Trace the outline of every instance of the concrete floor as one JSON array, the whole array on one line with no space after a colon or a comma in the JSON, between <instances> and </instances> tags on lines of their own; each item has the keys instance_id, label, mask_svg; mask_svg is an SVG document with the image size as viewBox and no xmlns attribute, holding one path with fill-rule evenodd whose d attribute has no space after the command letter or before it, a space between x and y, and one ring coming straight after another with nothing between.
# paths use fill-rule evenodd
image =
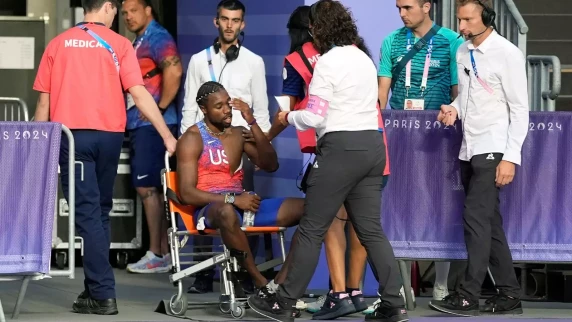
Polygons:
<instances>
[{"instance_id":1,"label":"concrete floor","mask_svg":"<svg viewBox=\"0 0 572 322\"><path fill-rule=\"evenodd\" d=\"M76 279L56 278L30 282L18 321L55 321L59 322L76 321L181 321L181 319L154 312L161 300L167 300L174 294L175 289L168 281L168 275L164 274L140 275L129 274L122 270L115 270L118 303L120 313L116 316L90 316L74 314L71 310L71 305L83 287L83 270L79 267L76 271ZM548 319L563 319L559 321L572 321L572 303L524 302L525 315L517 318L531 319L526 322ZM430 297L419 297L417 301L417 309L409 312L411 321L425 322L432 321L457 321L463 318L446 317L436 312L429 310L427 304ZM0 298L2 302L7 320L11 322L11 316L19 290L20 282L0 282ZM229 321L233 318L221 314L216 306L207 308L201 307L187 311L187 318L202 321ZM196 295L187 294L190 301L214 301L218 300L218 294ZM243 320L260 320L254 313L250 311ZM356 314L341 320L363 320L363 315ZM489 321L503 318L471 318L471 321ZM311 316L305 313L301 320L310 320ZM190 279L185 286L190 285Z\"/></svg>"}]
</instances>

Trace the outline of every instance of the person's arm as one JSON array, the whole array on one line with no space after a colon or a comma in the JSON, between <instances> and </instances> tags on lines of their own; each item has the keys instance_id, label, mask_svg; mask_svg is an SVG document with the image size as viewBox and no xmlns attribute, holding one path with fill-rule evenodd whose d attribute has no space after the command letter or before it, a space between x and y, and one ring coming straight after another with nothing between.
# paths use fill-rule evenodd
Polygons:
<instances>
[{"instance_id":1,"label":"person's arm","mask_svg":"<svg viewBox=\"0 0 572 322\"><path fill-rule=\"evenodd\" d=\"M380 52L380 58L378 70L378 97L381 109L385 109L387 105L393 76L392 73L393 65L391 60L391 56L392 36L389 36L384 39Z\"/></svg>"},{"instance_id":2,"label":"person's arm","mask_svg":"<svg viewBox=\"0 0 572 322\"><path fill-rule=\"evenodd\" d=\"M505 57L504 66L501 76L501 83L509 109L510 117L510 122L508 130L508 138L506 148L502 159L518 165L521 163L521 152L524 141L528 132L529 116L528 87L525 61L524 57L520 51L514 50L514 53L507 53Z\"/></svg>"},{"instance_id":3,"label":"person's arm","mask_svg":"<svg viewBox=\"0 0 572 322\"><path fill-rule=\"evenodd\" d=\"M200 83L200 78L199 71L195 65L198 54L193 56L190 60L188 67L185 84L184 91L185 89L184 101L184 105L182 109L181 133L185 133L186 130L197 122L197 118L199 109L198 105L196 101L196 97Z\"/></svg>"},{"instance_id":4,"label":"person's arm","mask_svg":"<svg viewBox=\"0 0 572 322\"><path fill-rule=\"evenodd\" d=\"M156 45L152 47L152 55L154 60L162 71L162 82L161 97L158 103L158 107L162 110L165 110L174 100L178 92L180 86L182 74L182 66L175 42L169 34L160 34L156 37L163 37L157 41L152 41L151 43Z\"/></svg>"},{"instance_id":5,"label":"person's arm","mask_svg":"<svg viewBox=\"0 0 572 322\"><path fill-rule=\"evenodd\" d=\"M299 99L305 96L304 90L305 84L303 79L300 75L287 59L285 61L285 65L283 71L283 80L282 95L289 97L289 110L293 111ZM271 128L267 135L270 141L271 140L280 134L287 126L281 123L278 116L280 111L280 108L273 119Z\"/></svg>"},{"instance_id":6,"label":"person's arm","mask_svg":"<svg viewBox=\"0 0 572 322\"><path fill-rule=\"evenodd\" d=\"M51 76L53 62L52 51L53 44L50 41L41 59L36 78L33 87L34 90L40 92L37 103L34 120L40 122L45 122L49 121L50 109Z\"/></svg>"},{"instance_id":7,"label":"person's arm","mask_svg":"<svg viewBox=\"0 0 572 322\"><path fill-rule=\"evenodd\" d=\"M197 207L201 207L214 202L218 202L222 203L226 200L224 195L211 193L200 190L196 188L198 177L198 161L203 148L203 144L202 139L199 133L188 131L182 135L177 144L176 160L177 164L176 178L179 189L179 198L183 204L191 205Z\"/></svg>"},{"instance_id":8,"label":"person's arm","mask_svg":"<svg viewBox=\"0 0 572 322\"><path fill-rule=\"evenodd\" d=\"M332 81L334 78L332 68L328 66L328 62L322 57L315 66L314 74L308 91L309 99L307 107L302 110L294 111L287 113L287 119L288 123L294 125L297 129L302 131L307 129L320 127L324 121L328 111L330 102L332 101L334 91Z\"/></svg>"},{"instance_id":9,"label":"person's arm","mask_svg":"<svg viewBox=\"0 0 572 322\"><path fill-rule=\"evenodd\" d=\"M262 130L257 123L257 120L254 118L250 108L246 103L238 99L234 99L230 102L233 109L240 111L242 116L250 126L250 130L252 134L254 142L250 141L244 141L244 151L252 162L261 169L268 172L275 172L278 168L278 161L277 154L272 145ZM240 131L243 132L246 128L240 127Z\"/></svg>"},{"instance_id":10,"label":"person's arm","mask_svg":"<svg viewBox=\"0 0 572 322\"><path fill-rule=\"evenodd\" d=\"M257 57L254 63L251 67L253 72L250 92L251 90L253 114L263 132L268 133L271 127L270 123L267 88L264 62L261 57Z\"/></svg>"},{"instance_id":11,"label":"person's arm","mask_svg":"<svg viewBox=\"0 0 572 322\"><path fill-rule=\"evenodd\" d=\"M461 38L458 38L458 35L455 33L451 34L454 38L448 40L451 42L450 47L450 62L451 88L451 101L453 101L457 98L458 94L458 74L457 57L457 53L459 46L465 41Z\"/></svg>"},{"instance_id":12,"label":"person's arm","mask_svg":"<svg viewBox=\"0 0 572 322\"><path fill-rule=\"evenodd\" d=\"M38 98L34 119L35 121L42 122L48 122L49 120L50 108L50 95L49 93L45 93L41 92Z\"/></svg>"}]
</instances>

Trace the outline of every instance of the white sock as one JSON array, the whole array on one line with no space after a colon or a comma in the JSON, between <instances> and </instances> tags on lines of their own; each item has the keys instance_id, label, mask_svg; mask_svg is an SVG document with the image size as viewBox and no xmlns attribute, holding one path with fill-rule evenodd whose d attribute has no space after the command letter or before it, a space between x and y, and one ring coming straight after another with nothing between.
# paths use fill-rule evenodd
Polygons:
<instances>
[{"instance_id":1,"label":"white sock","mask_svg":"<svg viewBox=\"0 0 572 322\"><path fill-rule=\"evenodd\" d=\"M448 277L450 266L450 262L435 262L435 272L436 270L435 286L438 286L447 288L448 284Z\"/></svg>"},{"instance_id":2,"label":"white sock","mask_svg":"<svg viewBox=\"0 0 572 322\"><path fill-rule=\"evenodd\" d=\"M276 292L278 287L280 286L274 282L274 279L270 281L267 285L267 286L271 291Z\"/></svg>"}]
</instances>

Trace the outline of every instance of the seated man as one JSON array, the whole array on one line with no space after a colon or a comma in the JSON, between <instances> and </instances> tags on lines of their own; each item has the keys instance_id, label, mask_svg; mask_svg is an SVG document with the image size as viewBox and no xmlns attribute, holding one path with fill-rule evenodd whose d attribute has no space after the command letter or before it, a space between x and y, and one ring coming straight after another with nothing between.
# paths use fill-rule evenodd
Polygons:
<instances>
[{"instance_id":1,"label":"seated man","mask_svg":"<svg viewBox=\"0 0 572 322\"><path fill-rule=\"evenodd\" d=\"M256 213L254 227L289 227L297 225L303 213L304 200L299 198L278 198L262 200L259 196L244 192L242 185L243 174L242 165L242 156L245 152L257 167L265 171L272 172L278 169L277 153L257 124L248 105L237 99L231 99L223 86L215 82L206 82L198 89L197 102L205 118L188 129L180 138L177 145L177 179L181 203L196 206L193 219L196 224L203 223L207 229L219 229L222 240L229 249L234 249L247 253L246 259L240 264L251 276L257 288L264 292L275 288L273 281L267 289L268 280L258 271L252 256L246 236L241 230L243 211L252 211ZM243 137L243 131L247 132L245 127L231 127L232 109L239 110L250 126L254 142ZM285 263L282 270L289 266Z\"/></svg>"}]
</instances>

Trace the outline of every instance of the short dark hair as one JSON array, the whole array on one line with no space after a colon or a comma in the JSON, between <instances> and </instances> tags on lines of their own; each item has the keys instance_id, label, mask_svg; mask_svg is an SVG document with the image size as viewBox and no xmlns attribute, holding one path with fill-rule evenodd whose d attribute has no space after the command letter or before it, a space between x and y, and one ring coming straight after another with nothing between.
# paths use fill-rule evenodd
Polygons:
<instances>
[{"instance_id":1,"label":"short dark hair","mask_svg":"<svg viewBox=\"0 0 572 322\"><path fill-rule=\"evenodd\" d=\"M241 10L242 12L242 16L244 17L246 12L246 8L242 2L238 0L221 0L217 6L217 17L219 17L221 7L222 8L229 10Z\"/></svg>"},{"instance_id":2,"label":"short dark hair","mask_svg":"<svg viewBox=\"0 0 572 322\"><path fill-rule=\"evenodd\" d=\"M154 7L152 4L151 0L138 0L141 5L146 8L146 7L150 7L153 19L157 20L158 18L157 12L156 12Z\"/></svg>"},{"instance_id":3,"label":"short dark hair","mask_svg":"<svg viewBox=\"0 0 572 322\"><path fill-rule=\"evenodd\" d=\"M208 97L212 94L225 89L222 84L213 81L209 81L202 84L197 93L196 101L198 105L206 108L206 105L208 101Z\"/></svg>"},{"instance_id":4,"label":"short dark hair","mask_svg":"<svg viewBox=\"0 0 572 322\"><path fill-rule=\"evenodd\" d=\"M310 34L309 27L310 6L298 6L291 15L288 22L287 26L290 39L290 48L289 53L293 53L300 48L307 42L312 42L312 38Z\"/></svg>"},{"instance_id":5,"label":"short dark hair","mask_svg":"<svg viewBox=\"0 0 572 322\"><path fill-rule=\"evenodd\" d=\"M432 1L434 0L418 0L420 6L422 6L426 3L428 3L432 4Z\"/></svg>"},{"instance_id":6,"label":"short dark hair","mask_svg":"<svg viewBox=\"0 0 572 322\"><path fill-rule=\"evenodd\" d=\"M82 6L84 10L86 13L95 11L101 9L106 2L111 2L112 5L116 8L120 8L121 6L121 1L119 0L82 0Z\"/></svg>"}]
</instances>

